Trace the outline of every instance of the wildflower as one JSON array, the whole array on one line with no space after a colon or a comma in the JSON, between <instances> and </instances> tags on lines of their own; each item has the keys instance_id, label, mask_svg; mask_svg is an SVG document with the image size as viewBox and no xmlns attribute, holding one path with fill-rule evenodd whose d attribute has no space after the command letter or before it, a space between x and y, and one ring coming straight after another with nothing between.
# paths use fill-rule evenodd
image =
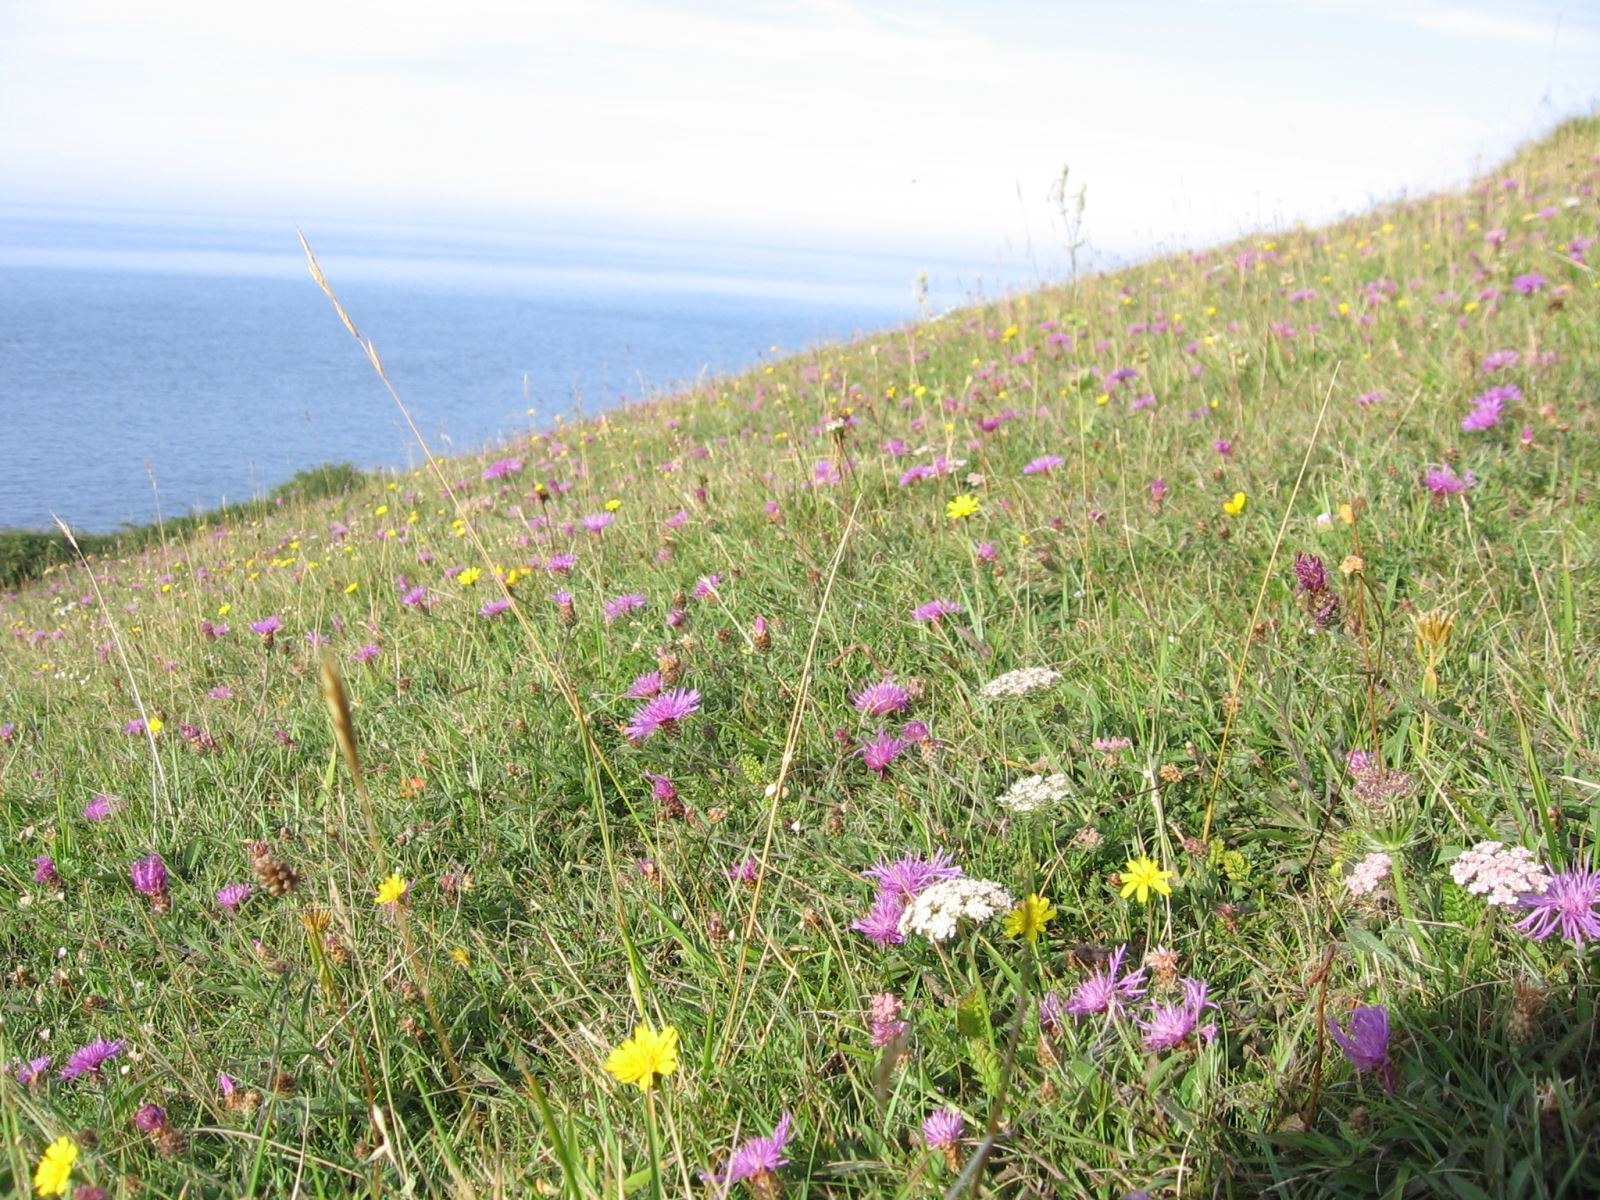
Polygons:
<instances>
[{"instance_id":1,"label":"wildflower","mask_svg":"<svg viewBox=\"0 0 1600 1200\"><path fill-rule=\"evenodd\" d=\"M899 1018L904 1006L902 1001L891 993L879 993L872 996L869 1003L869 1011L871 1018L871 1046L878 1048L890 1045L907 1029L909 1023Z\"/></svg>"},{"instance_id":2,"label":"wildflower","mask_svg":"<svg viewBox=\"0 0 1600 1200\"><path fill-rule=\"evenodd\" d=\"M264 619L251 624L249 628L260 636L264 645L269 649L273 646L276 634L282 627L281 619L274 614Z\"/></svg>"},{"instance_id":3,"label":"wildflower","mask_svg":"<svg viewBox=\"0 0 1600 1200\"><path fill-rule=\"evenodd\" d=\"M1458 494L1476 485L1477 480L1470 470L1460 477L1448 466L1437 466L1429 469L1424 476L1424 484L1435 497L1440 497Z\"/></svg>"},{"instance_id":4,"label":"wildflower","mask_svg":"<svg viewBox=\"0 0 1600 1200\"><path fill-rule=\"evenodd\" d=\"M1195 1032L1206 1042L1213 1040L1217 1031L1215 1024L1211 1023L1196 1030L1196 1026L1203 1008L1217 1006L1207 998L1208 986L1205 981L1186 977L1182 982L1183 998L1180 1002L1152 1005L1148 1021L1140 1021L1145 1048L1149 1050L1171 1049L1185 1044Z\"/></svg>"},{"instance_id":5,"label":"wildflower","mask_svg":"<svg viewBox=\"0 0 1600 1200\"><path fill-rule=\"evenodd\" d=\"M41 855L33 858L34 868L34 882L42 886L59 886L62 882L53 859L50 855Z\"/></svg>"},{"instance_id":6,"label":"wildflower","mask_svg":"<svg viewBox=\"0 0 1600 1200\"><path fill-rule=\"evenodd\" d=\"M1489 374L1504 368L1514 367L1520 358L1519 352L1512 350L1502 350L1489 353L1483 359L1480 365L1480 370L1485 374Z\"/></svg>"},{"instance_id":7,"label":"wildflower","mask_svg":"<svg viewBox=\"0 0 1600 1200\"><path fill-rule=\"evenodd\" d=\"M612 1051L603 1067L624 1084L634 1083L643 1091L648 1091L659 1077L663 1077L678 1069L678 1031L670 1024L658 1032L642 1021L630 1037Z\"/></svg>"},{"instance_id":8,"label":"wildflower","mask_svg":"<svg viewBox=\"0 0 1600 1200\"><path fill-rule=\"evenodd\" d=\"M1551 875L1534 860L1532 853L1523 846L1504 850L1498 841L1482 841L1460 855L1451 866L1450 874L1454 882L1472 894L1484 896L1489 906L1512 907L1517 905L1519 896L1526 894L1541 895L1546 892L1551 882Z\"/></svg>"},{"instance_id":9,"label":"wildflower","mask_svg":"<svg viewBox=\"0 0 1600 1200\"><path fill-rule=\"evenodd\" d=\"M721 581L719 575L711 574L698 579L692 592L694 599L715 601L719 598L718 587Z\"/></svg>"},{"instance_id":10,"label":"wildflower","mask_svg":"<svg viewBox=\"0 0 1600 1200\"><path fill-rule=\"evenodd\" d=\"M767 621L764 617L758 615L754 620L752 626L752 645L757 652L765 652L771 648L772 640Z\"/></svg>"},{"instance_id":11,"label":"wildflower","mask_svg":"<svg viewBox=\"0 0 1600 1200\"><path fill-rule=\"evenodd\" d=\"M1553 875L1543 893L1522 895L1518 902L1519 906L1530 910L1529 915L1513 926L1537 942L1557 932L1581 950L1586 939L1600 939L1600 915L1595 911L1600 902L1600 873L1583 867L1576 867Z\"/></svg>"},{"instance_id":12,"label":"wildflower","mask_svg":"<svg viewBox=\"0 0 1600 1200\"><path fill-rule=\"evenodd\" d=\"M964 1119L958 1111L952 1108L945 1108L932 1114L924 1120L922 1127L923 1140L928 1149L943 1151L947 1168L953 1171L959 1168L960 1162L959 1144L964 1131Z\"/></svg>"},{"instance_id":13,"label":"wildflower","mask_svg":"<svg viewBox=\"0 0 1600 1200\"><path fill-rule=\"evenodd\" d=\"M1051 454L1036 458L1023 467L1022 474L1026 475L1045 474L1064 465L1064 459L1060 456Z\"/></svg>"},{"instance_id":14,"label":"wildflower","mask_svg":"<svg viewBox=\"0 0 1600 1200\"><path fill-rule=\"evenodd\" d=\"M117 796L105 793L96 793L85 806L82 811L84 818L92 822L98 822L106 819L120 808Z\"/></svg>"},{"instance_id":15,"label":"wildflower","mask_svg":"<svg viewBox=\"0 0 1600 1200\"><path fill-rule=\"evenodd\" d=\"M86 1074L99 1078L103 1064L122 1053L124 1041L97 1040L79 1048L70 1055L66 1065L58 1073L58 1077L64 1080L73 1079Z\"/></svg>"},{"instance_id":16,"label":"wildflower","mask_svg":"<svg viewBox=\"0 0 1600 1200\"><path fill-rule=\"evenodd\" d=\"M243 901L253 894L254 889L252 885L245 883L231 883L217 890L216 897L218 904L229 911L235 911Z\"/></svg>"},{"instance_id":17,"label":"wildflower","mask_svg":"<svg viewBox=\"0 0 1600 1200\"><path fill-rule=\"evenodd\" d=\"M643 607L647 604L647 598L640 594L624 594L616 597L604 603L602 607L603 616L607 624L613 623L628 613Z\"/></svg>"},{"instance_id":18,"label":"wildflower","mask_svg":"<svg viewBox=\"0 0 1600 1200\"><path fill-rule=\"evenodd\" d=\"M485 467L481 475L482 480L489 481L499 479L522 470L524 464L522 459L518 458L498 459Z\"/></svg>"},{"instance_id":19,"label":"wildflower","mask_svg":"<svg viewBox=\"0 0 1600 1200\"><path fill-rule=\"evenodd\" d=\"M776 1183L770 1177L790 1160L782 1156L791 1132L792 1118L790 1113L784 1112L770 1135L749 1139L734 1151L722 1175L703 1172L700 1177L704 1182L722 1184L722 1196L737 1182L748 1181L758 1195L777 1195L775 1188L762 1185Z\"/></svg>"},{"instance_id":20,"label":"wildflower","mask_svg":"<svg viewBox=\"0 0 1600 1200\"><path fill-rule=\"evenodd\" d=\"M1120 897L1124 899L1134 897L1140 905L1148 904L1151 890L1165 896L1171 896L1171 887L1166 881L1175 876L1175 872L1159 868L1159 864L1145 856L1129 860L1121 877Z\"/></svg>"},{"instance_id":21,"label":"wildflower","mask_svg":"<svg viewBox=\"0 0 1600 1200\"><path fill-rule=\"evenodd\" d=\"M934 883L964 877L963 869L955 863L947 851L939 850L930 858L912 855L906 855L892 862L882 862L862 873L864 877L874 880L879 886L880 892L908 900L914 897Z\"/></svg>"},{"instance_id":22,"label":"wildflower","mask_svg":"<svg viewBox=\"0 0 1600 1200\"><path fill-rule=\"evenodd\" d=\"M1047 776L1029 776L1014 782L1007 791L996 799L997 804L1019 814L1031 812L1045 805L1056 803L1070 795L1071 789L1069 777L1061 772Z\"/></svg>"},{"instance_id":23,"label":"wildflower","mask_svg":"<svg viewBox=\"0 0 1600 1200\"><path fill-rule=\"evenodd\" d=\"M961 520L979 513L980 505L976 497L970 494L962 494L951 499L946 506L946 517L951 520Z\"/></svg>"},{"instance_id":24,"label":"wildflower","mask_svg":"<svg viewBox=\"0 0 1600 1200\"><path fill-rule=\"evenodd\" d=\"M1126 737L1101 737L1093 739L1092 746L1098 752L1109 755L1113 755L1130 748L1132 744L1132 740Z\"/></svg>"},{"instance_id":25,"label":"wildflower","mask_svg":"<svg viewBox=\"0 0 1600 1200\"><path fill-rule=\"evenodd\" d=\"M132 865L130 873L133 885L140 893L154 900L167 894L169 878L164 862L158 853L152 853L145 858L137 861Z\"/></svg>"},{"instance_id":26,"label":"wildflower","mask_svg":"<svg viewBox=\"0 0 1600 1200\"><path fill-rule=\"evenodd\" d=\"M866 766L881 777L885 775L893 760L909 745L904 740L890 735L884 729L880 729L871 741L864 741L857 751Z\"/></svg>"},{"instance_id":27,"label":"wildflower","mask_svg":"<svg viewBox=\"0 0 1600 1200\"><path fill-rule=\"evenodd\" d=\"M352 661L363 663L369 662L381 652L378 644L371 643L363 646L351 653L350 657Z\"/></svg>"},{"instance_id":28,"label":"wildflower","mask_svg":"<svg viewBox=\"0 0 1600 1200\"><path fill-rule=\"evenodd\" d=\"M663 682L661 674L658 670L644 673L636 677L628 690L624 694L626 698L635 699L649 699L659 695L663 688Z\"/></svg>"},{"instance_id":29,"label":"wildflower","mask_svg":"<svg viewBox=\"0 0 1600 1200\"><path fill-rule=\"evenodd\" d=\"M1327 1020L1329 1032L1358 1072L1378 1071L1387 1091L1393 1092L1393 1068L1388 1058L1389 1026L1387 1010L1381 1006L1358 1006L1347 1019L1345 1029L1341 1030L1331 1015Z\"/></svg>"},{"instance_id":30,"label":"wildflower","mask_svg":"<svg viewBox=\"0 0 1600 1200\"><path fill-rule=\"evenodd\" d=\"M1388 853L1374 852L1367 855L1358 863L1344 882L1347 890L1353 896L1364 896L1374 891L1391 870L1392 862Z\"/></svg>"},{"instance_id":31,"label":"wildflower","mask_svg":"<svg viewBox=\"0 0 1600 1200\"><path fill-rule=\"evenodd\" d=\"M1007 672L985 683L979 690L979 696L990 699L1023 695L1052 686L1062 678L1061 672L1043 667L1024 667Z\"/></svg>"},{"instance_id":32,"label":"wildflower","mask_svg":"<svg viewBox=\"0 0 1600 1200\"><path fill-rule=\"evenodd\" d=\"M615 521L615 514L610 512L603 512L596 514L585 515L581 519L581 523L587 532L597 535L601 533Z\"/></svg>"},{"instance_id":33,"label":"wildflower","mask_svg":"<svg viewBox=\"0 0 1600 1200\"><path fill-rule=\"evenodd\" d=\"M1124 944L1113 951L1105 967L1095 971L1076 987L1062 1009L1080 1019L1091 1015L1116 1012L1122 1007L1121 1000L1136 998L1144 994L1147 969L1143 967L1127 975L1119 975L1128 947Z\"/></svg>"},{"instance_id":34,"label":"wildflower","mask_svg":"<svg viewBox=\"0 0 1600 1200\"><path fill-rule=\"evenodd\" d=\"M905 897L886 891L880 891L866 915L852 922L851 929L861 934L881 948L905 942L905 936L901 929L901 921L908 902Z\"/></svg>"},{"instance_id":35,"label":"wildflower","mask_svg":"<svg viewBox=\"0 0 1600 1200\"><path fill-rule=\"evenodd\" d=\"M700 692L693 689L673 689L646 701L636 712L632 721L624 731L629 740L638 743L646 740L659 730L671 735L678 733L678 722L700 710Z\"/></svg>"},{"instance_id":36,"label":"wildflower","mask_svg":"<svg viewBox=\"0 0 1600 1200\"><path fill-rule=\"evenodd\" d=\"M47 1146L34 1174L32 1186L39 1197L66 1196L71 1173L79 1154L79 1147L70 1137L62 1136Z\"/></svg>"},{"instance_id":37,"label":"wildflower","mask_svg":"<svg viewBox=\"0 0 1600 1200\"><path fill-rule=\"evenodd\" d=\"M1316 594L1327 590L1329 584L1325 566L1319 556L1296 551L1294 569L1299 590L1306 593Z\"/></svg>"},{"instance_id":38,"label":"wildflower","mask_svg":"<svg viewBox=\"0 0 1600 1200\"><path fill-rule=\"evenodd\" d=\"M856 710L864 715L881 716L902 711L909 705L909 692L886 677L879 682L863 684L859 690L851 694L851 701Z\"/></svg>"},{"instance_id":39,"label":"wildflower","mask_svg":"<svg viewBox=\"0 0 1600 1200\"><path fill-rule=\"evenodd\" d=\"M919 622L938 624L946 616L957 614L963 610L958 603L942 598L935 598L913 609L911 613L912 619Z\"/></svg>"},{"instance_id":40,"label":"wildflower","mask_svg":"<svg viewBox=\"0 0 1600 1200\"><path fill-rule=\"evenodd\" d=\"M1150 482L1149 489L1152 501L1158 508L1163 504L1168 492L1168 487L1163 478L1157 477Z\"/></svg>"},{"instance_id":41,"label":"wildflower","mask_svg":"<svg viewBox=\"0 0 1600 1200\"><path fill-rule=\"evenodd\" d=\"M1222 503L1223 512L1231 516L1237 516L1245 509L1247 502L1246 492L1238 491L1233 494L1232 498Z\"/></svg>"},{"instance_id":42,"label":"wildflower","mask_svg":"<svg viewBox=\"0 0 1600 1200\"><path fill-rule=\"evenodd\" d=\"M1460 422L1460 429L1471 432L1483 431L1493 427L1499 423L1503 414L1504 403L1508 400L1521 399L1522 392L1514 385L1504 385L1491 388L1478 395L1473 401L1473 408Z\"/></svg>"},{"instance_id":43,"label":"wildflower","mask_svg":"<svg viewBox=\"0 0 1600 1200\"><path fill-rule=\"evenodd\" d=\"M410 889L410 883L397 873L391 873L380 885L375 898L376 905L394 910L407 896Z\"/></svg>"},{"instance_id":44,"label":"wildflower","mask_svg":"<svg viewBox=\"0 0 1600 1200\"><path fill-rule=\"evenodd\" d=\"M479 608L478 615L483 618L492 618L501 614L510 609L511 605L510 601L502 597L489 601Z\"/></svg>"},{"instance_id":45,"label":"wildflower","mask_svg":"<svg viewBox=\"0 0 1600 1200\"><path fill-rule=\"evenodd\" d=\"M1531 295L1543 289L1547 281L1543 275L1535 272L1515 276L1512 281L1513 289L1524 295Z\"/></svg>"},{"instance_id":46,"label":"wildflower","mask_svg":"<svg viewBox=\"0 0 1600 1200\"><path fill-rule=\"evenodd\" d=\"M137 1109L133 1117L133 1123L140 1132L149 1133L159 1133L168 1128L168 1117L165 1109L160 1105L148 1102Z\"/></svg>"},{"instance_id":47,"label":"wildflower","mask_svg":"<svg viewBox=\"0 0 1600 1200\"><path fill-rule=\"evenodd\" d=\"M1030 944L1035 944L1049 922L1057 915L1057 911L1046 898L1034 892L1028 896L1014 909L1006 915L1003 925L1004 934L1009 937L1025 937Z\"/></svg>"},{"instance_id":48,"label":"wildflower","mask_svg":"<svg viewBox=\"0 0 1600 1200\"><path fill-rule=\"evenodd\" d=\"M959 920L964 917L980 923L1012 908L1015 902L1000 884L985 880L959 878L940 881L929 886L912 900L901 917L900 931L920 934L937 943L948 940L957 932Z\"/></svg>"},{"instance_id":49,"label":"wildflower","mask_svg":"<svg viewBox=\"0 0 1600 1200\"><path fill-rule=\"evenodd\" d=\"M725 876L734 882L755 883L760 879L760 870L758 861L752 856L745 859L735 862L726 867L724 871Z\"/></svg>"},{"instance_id":50,"label":"wildflower","mask_svg":"<svg viewBox=\"0 0 1600 1200\"><path fill-rule=\"evenodd\" d=\"M42 1079L48 1070L51 1060L50 1056L42 1056L15 1065L13 1072L15 1078L19 1084L26 1087Z\"/></svg>"}]
</instances>

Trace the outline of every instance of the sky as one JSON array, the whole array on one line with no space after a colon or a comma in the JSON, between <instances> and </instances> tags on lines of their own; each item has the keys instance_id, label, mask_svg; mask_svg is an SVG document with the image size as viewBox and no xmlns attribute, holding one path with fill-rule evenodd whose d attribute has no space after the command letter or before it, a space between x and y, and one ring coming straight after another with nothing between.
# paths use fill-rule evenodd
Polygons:
<instances>
[{"instance_id":1,"label":"sky","mask_svg":"<svg viewBox=\"0 0 1600 1200\"><path fill-rule=\"evenodd\" d=\"M1276 223L1325 219L1401 193L1461 182L1566 115L1592 110L1600 98L1600 3L1467 0L1139 0L1130 3L801 0L653 4L644 0L273 0L271 4L106 0L6 0L0 17L0 202L50 211L109 209L248 219L414 221L471 227L669 234L886 251L1056 261L1068 237L1052 186L1085 187L1082 232L1097 254L1113 257L1211 242Z\"/></svg>"}]
</instances>

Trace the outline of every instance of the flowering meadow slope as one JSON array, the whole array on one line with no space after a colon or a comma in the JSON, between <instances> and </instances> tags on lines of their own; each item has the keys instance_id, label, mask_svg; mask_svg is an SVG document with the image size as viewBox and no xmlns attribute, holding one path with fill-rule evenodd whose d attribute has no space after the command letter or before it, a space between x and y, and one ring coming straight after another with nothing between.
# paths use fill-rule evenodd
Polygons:
<instances>
[{"instance_id":1,"label":"flowering meadow slope","mask_svg":"<svg viewBox=\"0 0 1600 1200\"><path fill-rule=\"evenodd\" d=\"M4 600L0 668L1 1190L75 1196L614 1195L1594 1195L1599 1188L1594 942L1600 938L1599 640L1600 296L1592 266L1600 121L1571 122L1469 190L1132 268L805 355L470 458L131 557L60 568Z\"/></svg>"}]
</instances>

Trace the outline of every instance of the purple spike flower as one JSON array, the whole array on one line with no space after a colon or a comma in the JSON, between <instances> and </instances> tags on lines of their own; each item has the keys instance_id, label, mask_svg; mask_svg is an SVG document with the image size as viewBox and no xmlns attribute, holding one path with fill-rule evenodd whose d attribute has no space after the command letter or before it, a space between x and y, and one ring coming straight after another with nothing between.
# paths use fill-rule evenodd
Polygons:
<instances>
[{"instance_id":1,"label":"purple spike flower","mask_svg":"<svg viewBox=\"0 0 1600 1200\"><path fill-rule=\"evenodd\" d=\"M952 1108L945 1108L934 1113L925 1119L922 1129L925 1145L930 1149L944 1149L957 1146L964 1131L964 1119L958 1111Z\"/></svg>"}]
</instances>

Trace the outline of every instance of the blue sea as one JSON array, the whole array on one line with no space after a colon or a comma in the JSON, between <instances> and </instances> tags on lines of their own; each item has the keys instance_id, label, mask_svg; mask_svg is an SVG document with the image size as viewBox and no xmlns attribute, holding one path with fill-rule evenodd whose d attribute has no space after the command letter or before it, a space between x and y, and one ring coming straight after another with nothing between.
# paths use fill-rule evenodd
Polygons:
<instances>
[{"instance_id":1,"label":"blue sea","mask_svg":"<svg viewBox=\"0 0 1600 1200\"><path fill-rule=\"evenodd\" d=\"M290 224L0 209L0 528L47 528L56 515L78 529L99 532L250 498L313 464L344 460L365 468L415 466L421 455L393 403L310 276ZM743 369L769 356L896 326L919 315L916 281L927 270L933 311L972 299L983 291L971 267L888 255L584 233L490 232L463 227L329 227L305 229L329 281L383 362L435 451L472 450L548 424L557 413L591 413L701 377ZM991 292L999 275L981 277Z\"/></svg>"}]
</instances>

